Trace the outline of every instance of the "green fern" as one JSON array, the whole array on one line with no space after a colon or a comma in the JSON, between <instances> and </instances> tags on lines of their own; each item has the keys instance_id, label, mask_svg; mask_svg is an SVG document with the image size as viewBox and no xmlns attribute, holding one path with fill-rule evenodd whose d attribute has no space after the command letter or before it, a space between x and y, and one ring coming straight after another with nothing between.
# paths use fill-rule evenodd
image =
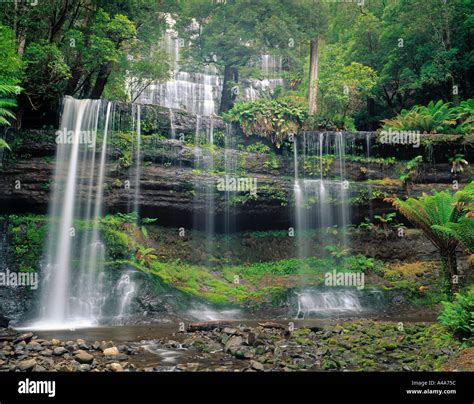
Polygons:
<instances>
[{"instance_id":1,"label":"green fern","mask_svg":"<svg viewBox=\"0 0 474 404\"><path fill-rule=\"evenodd\" d=\"M438 225L440 224L433 225L434 230L444 233L447 237L452 237L459 241L469 254L474 254L474 183L471 183L462 190L457 193L458 199L456 210L461 214L457 218L457 222L450 222L445 225Z\"/></svg>"},{"instance_id":2,"label":"green fern","mask_svg":"<svg viewBox=\"0 0 474 404\"><path fill-rule=\"evenodd\" d=\"M455 107L451 107L451 103L445 103L441 100L436 102L430 101L427 106L417 105L408 110L402 110L399 115L391 119L383 120L385 130L389 129L403 131L407 131L411 130L418 131L422 133L459 133L468 128L459 126L457 128L459 115L464 113L463 120L466 114L472 117L472 109L469 114L469 107L461 108L462 112Z\"/></svg>"},{"instance_id":3,"label":"green fern","mask_svg":"<svg viewBox=\"0 0 474 404\"><path fill-rule=\"evenodd\" d=\"M456 335L460 337L467 338L474 336L474 295L470 292L463 294L456 294L456 299L452 302L442 302L443 306L443 310L438 319L444 325Z\"/></svg>"},{"instance_id":4,"label":"green fern","mask_svg":"<svg viewBox=\"0 0 474 404\"><path fill-rule=\"evenodd\" d=\"M472 212L472 208L474 204L474 182L472 182L463 189L453 194L447 191L441 192L435 192L431 195L424 195L418 198L410 198L405 201L398 199L395 200L394 204L401 213L414 225L422 230L425 235L437 248L441 256L443 265L446 275L446 286L451 284L450 291L454 292L458 286L452 283L454 275L457 275L456 252L457 246L462 242L464 246L469 246L472 241L471 236L472 222L467 223L466 220L472 220L469 216Z\"/></svg>"},{"instance_id":5,"label":"green fern","mask_svg":"<svg viewBox=\"0 0 474 404\"><path fill-rule=\"evenodd\" d=\"M438 231L443 232L448 236L456 238L463 246L468 253L474 254L474 218L467 217L460 218L458 223L449 223L445 226L434 225L433 227Z\"/></svg>"},{"instance_id":6,"label":"green fern","mask_svg":"<svg viewBox=\"0 0 474 404\"><path fill-rule=\"evenodd\" d=\"M0 149L7 148L5 149L11 150L9 146L5 140L0 138Z\"/></svg>"},{"instance_id":7,"label":"green fern","mask_svg":"<svg viewBox=\"0 0 474 404\"><path fill-rule=\"evenodd\" d=\"M16 100L12 96L18 92L19 88L18 86L8 84L0 83L0 125L10 125L9 119L15 119L14 113L10 111L10 108L13 108L17 106Z\"/></svg>"}]
</instances>

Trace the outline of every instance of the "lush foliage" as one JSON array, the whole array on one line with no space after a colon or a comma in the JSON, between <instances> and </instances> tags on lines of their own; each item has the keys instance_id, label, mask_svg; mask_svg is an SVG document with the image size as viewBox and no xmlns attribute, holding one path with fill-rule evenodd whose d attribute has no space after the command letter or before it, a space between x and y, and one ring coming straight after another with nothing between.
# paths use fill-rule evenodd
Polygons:
<instances>
[{"instance_id":1,"label":"lush foliage","mask_svg":"<svg viewBox=\"0 0 474 404\"><path fill-rule=\"evenodd\" d=\"M454 223L450 222L443 226L441 225L434 225L433 228L438 231L445 234L450 237L457 239L462 245L470 254L474 254L474 219L472 214L460 218L458 222ZM471 206L470 213L474 210Z\"/></svg>"},{"instance_id":2,"label":"lush foliage","mask_svg":"<svg viewBox=\"0 0 474 404\"><path fill-rule=\"evenodd\" d=\"M10 125L11 122L8 120L13 120L15 117L14 113L11 110L11 108L16 107L17 103L14 97L17 91L18 87L13 85L1 84L0 82L0 125Z\"/></svg>"},{"instance_id":3,"label":"lush foliage","mask_svg":"<svg viewBox=\"0 0 474 404\"><path fill-rule=\"evenodd\" d=\"M60 98L66 94L78 97L100 98L103 94L116 99L129 100L125 82L133 75L132 92L135 96L146 88L151 81L169 77L166 53L155 46L163 34L164 16L161 12L172 7L167 1L136 0L121 2L71 0L67 1L52 0L39 2L34 6L22 1L14 7L3 7L0 12L0 49L4 45L4 25L13 30L13 49L18 60L14 63L5 58L5 64L22 80L18 84L25 90L19 101L20 115L28 118L26 111L40 111L55 110ZM2 67L4 53L0 50L0 84L8 76Z\"/></svg>"},{"instance_id":4,"label":"lush foliage","mask_svg":"<svg viewBox=\"0 0 474 404\"><path fill-rule=\"evenodd\" d=\"M11 109L17 106L16 97L20 89L19 85L21 64L20 58L16 51L14 34L9 28L0 24L0 127L3 125L10 125L15 116ZM9 147L4 141L0 139L0 147Z\"/></svg>"},{"instance_id":5,"label":"lush foliage","mask_svg":"<svg viewBox=\"0 0 474 404\"><path fill-rule=\"evenodd\" d=\"M322 48L321 52L320 73L318 81L319 94L318 105L318 116L315 120L322 126L329 127L331 122L339 129L355 129L352 117L358 112L366 107L366 98L374 95L374 90L378 79L377 74L371 67L352 61L347 65L342 44L332 44Z\"/></svg>"},{"instance_id":6,"label":"lush foliage","mask_svg":"<svg viewBox=\"0 0 474 404\"><path fill-rule=\"evenodd\" d=\"M415 182L418 178L420 174L420 165L423 161L423 156L416 156L416 157L409 161L408 162L401 173L400 178L400 182L401 180L403 184L407 184L410 182Z\"/></svg>"},{"instance_id":7,"label":"lush foliage","mask_svg":"<svg viewBox=\"0 0 474 404\"><path fill-rule=\"evenodd\" d=\"M389 129L401 131L420 131L421 133L470 134L473 132L474 107L474 98L461 103L460 107L454 107L449 103L445 103L441 100L436 102L430 101L427 106L417 105L409 110L404 109L394 118L384 120L384 129Z\"/></svg>"},{"instance_id":8,"label":"lush foliage","mask_svg":"<svg viewBox=\"0 0 474 404\"><path fill-rule=\"evenodd\" d=\"M301 128L307 117L307 109L304 103L290 98L280 98L282 99L271 100L261 99L261 100L246 102L239 102L226 114L226 118L230 121L239 123L245 135L255 135L268 138L279 147L283 141L290 135L296 135Z\"/></svg>"},{"instance_id":9,"label":"lush foliage","mask_svg":"<svg viewBox=\"0 0 474 404\"><path fill-rule=\"evenodd\" d=\"M464 294L456 294L456 299L452 302L443 302L443 310L438 319L444 325L456 335L465 338L469 338L474 336L474 296L471 291Z\"/></svg>"},{"instance_id":10,"label":"lush foliage","mask_svg":"<svg viewBox=\"0 0 474 404\"><path fill-rule=\"evenodd\" d=\"M29 216L11 215L7 217L7 233L12 250L12 263L20 272L31 272L39 269L39 262L43 252L48 229L46 218L42 216Z\"/></svg>"},{"instance_id":11,"label":"lush foliage","mask_svg":"<svg viewBox=\"0 0 474 404\"><path fill-rule=\"evenodd\" d=\"M400 212L416 226L420 228L428 239L436 246L440 254L445 268L447 285L452 285L452 290L456 290L456 285L452 284L454 276L458 274L456 260L456 249L460 240L456 236L456 232L451 230L450 226L455 226L465 219L472 211L472 206L474 203L474 181L462 190L453 194L448 191L440 192L435 192L431 195L425 195L418 198L410 198L405 201L398 199L393 203Z\"/></svg>"}]
</instances>

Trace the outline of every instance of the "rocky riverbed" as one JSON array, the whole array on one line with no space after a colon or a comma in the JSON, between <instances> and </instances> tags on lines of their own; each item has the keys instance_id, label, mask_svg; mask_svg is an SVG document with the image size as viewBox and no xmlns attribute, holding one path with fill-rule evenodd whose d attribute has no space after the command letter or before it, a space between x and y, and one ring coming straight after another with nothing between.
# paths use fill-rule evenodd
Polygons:
<instances>
[{"instance_id":1,"label":"rocky riverbed","mask_svg":"<svg viewBox=\"0 0 474 404\"><path fill-rule=\"evenodd\" d=\"M0 334L0 371L65 371L82 372L191 371L421 371L442 370L449 360L449 370L456 370L456 359L461 351L460 343L450 337L440 325L429 323L402 323L366 320L356 320L327 325L293 328L293 324L285 325L268 321L250 325L224 322L191 323L184 332L172 332L158 338L136 341L88 341L80 338L75 340L43 339L31 332L20 332L4 328ZM470 364L463 363L464 368Z\"/></svg>"}]
</instances>

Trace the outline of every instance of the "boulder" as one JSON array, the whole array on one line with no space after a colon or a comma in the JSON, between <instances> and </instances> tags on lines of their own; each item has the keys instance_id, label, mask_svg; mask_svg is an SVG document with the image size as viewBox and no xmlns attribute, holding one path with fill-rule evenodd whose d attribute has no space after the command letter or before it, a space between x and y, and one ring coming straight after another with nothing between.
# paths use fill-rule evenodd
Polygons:
<instances>
[{"instance_id":1,"label":"boulder","mask_svg":"<svg viewBox=\"0 0 474 404\"><path fill-rule=\"evenodd\" d=\"M222 331L223 333L231 335L237 335L239 333L237 329L228 327L225 327Z\"/></svg>"},{"instance_id":2,"label":"boulder","mask_svg":"<svg viewBox=\"0 0 474 404\"><path fill-rule=\"evenodd\" d=\"M84 364L90 364L93 362L94 358L94 356L90 354L83 350L77 350L75 354L75 358L79 363Z\"/></svg>"},{"instance_id":3,"label":"boulder","mask_svg":"<svg viewBox=\"0 0 474 404\"><path fill-rule=\"evenodd\" d=\"M252 369L259 371L264 371L264 365L261 363L254 360L251 360L250 363Z\"/></svg>"},{"instance_id":4,"label":"boulder","mask_svg":"<svg viewBox=\"0 0 474 404\"><path fill-rule=\"evenodd\" d=\"M0 328L8 328L10 320L10 319L2 315L0 315Z\"/></svg>"},{"instance_id":5,"label":"boulder","mask_svg":"<svg viewBox=\"0 0 474 404\"><path fill-rule=\"evenodd\" d=\"M33 338L34 334L31 332L26 332L28 333L19 334L13 341L14 344L24 341L24 342L28 342Z\"/></svg>"},{"instance_id":6,"label":"boulder","mask_svg":"<svg viewBox=\"0 0 474 404\"><path fill-rule=\"evenodd\" d=\"M244 342L242 337L240 336L232 336L226 343L224 349L225 352L229 352L233 353L238 350L237 349L241 347L243 343Z\"/></svg>"},{"instance_id":7,"label":"boulder","mask_svg":"<svg viewBox=\"0 0 474 404\"><path fill-rule=\"evenodd\" d=\"M55 347L53 350L53 355L58 356L64 355L64 354L68 352L68 350L63 347L59 346L60 347Z\"/></svg>"},{"instance_id":8,"label":"boulder","mask_svg":"<svg viewBox=\"0 0 474 404\"><path fill-rule=\"evenodd\" d=\"M41 344L35 341L31 341L30 343L26 345L25 349L28 350L32 350L38 352L42 350L43 348Z\"/></svg>"},{"instance_id":9,"label":"boulder","mask_svg":"<svg viewBox=\"0 0 474 404\"><path fill-rule=\"evenodd\" d=\"M109 368L114 372L123 372L123 368L121 364L116 362L109 364Z\"/></svg>"},{"instance_id":10,"label":"boulder","mask_svg":"<svg viewBox=\"0 0 474 404\"><path fill-rule=\"evenodd\" d=\"M17 366L20 370L25 371L27 371L33 369L36 365L37 364L35 359L26 359L28 360L23 360L19 362Z\"/></svg>"},{"instance_id":11,"label":"boulder","mask_svg":"<svg viewBox=\"0 0 474 404\"><path fill-rule=\"evenodd\" d=\"M116 346L112 346L114 347L107 348L103 350L103 354L108 357L111 357L120 355L120 353Z\"/></svg>"}]
</instances>

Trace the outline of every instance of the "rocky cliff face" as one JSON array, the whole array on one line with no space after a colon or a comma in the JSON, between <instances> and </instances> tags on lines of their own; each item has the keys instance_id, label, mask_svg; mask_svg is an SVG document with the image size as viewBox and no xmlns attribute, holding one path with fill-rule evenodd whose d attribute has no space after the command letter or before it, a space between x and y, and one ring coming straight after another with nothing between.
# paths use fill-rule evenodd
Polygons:
<instances>
[{"instance_id":1,"label":"rocky cliff face","mask_svg":"<svg viewBox=\"0 0 474 404\"><path fill-rule=\"evenodd\" d=\"M178 227L192 227L193 217L204 214L208 200L203 193L198 192L198 187L213 189L214 213L217 219L222 219L226 213L235 218L236 230L286 228L292 225L294 200L293 191L294 170L293 156L285 151L269 154L224 149L220 147L200 150L202 160L212 159L212 170L195 169L196 148L177 140L165 140L144 135L144 139L139 204L142 216L159 218L160 224ZM1 169L0 186L3 191L0 195L0 213L46 213L48 209L50 189L55 167L55 134L51 131L32 131L15 146L13 154L5 154ZM347 178L350 182L351 213L353 222L362 221L368 214L369 207L375 215L393 209L383 198L404 195L406 191L398 179L406 164L381 158L367 162L363 158L352 158L346 155L345 169ZM469 161L469 156L474 156L474 143L472 139L439 135L436 141L425 139L431 146L418 149L403 147L391 149L374 141L375 133L346 133L347 140L353 143L353 149L363 149L369 136L375 144L373 154L386 155L391 151L398 158L409 158L414 154L430 153L432 162L423 164L418 183L410 187L410 194L415 196L433 189L442 190L451 187L452 181L466 182L473 177L473 170L468 167L462 175L453 176L446 158L450 153L463 152ZM110 147L105 182L105 208L107 212L129 211L134 193L127 183L133 184L133 166L121 168L118 159L124 151L116 147ZM234 177L256 179L257 189L256 196L252 196L247 192L236 193L226 202L226 193L218 190L218 182L224 178L224 167L228 159L235 161ZM169 112L158 107L146 107L143 113L144 128L151 133L169 128ZM189 134L194 131L196 117L176 112L174 126L177 131ZM340 170L340 162L335 158L328 167L328 175L336 175ZM225 128L223 122L214 118L213 125L215 131Z\"/></svg>"}]
</instances>

